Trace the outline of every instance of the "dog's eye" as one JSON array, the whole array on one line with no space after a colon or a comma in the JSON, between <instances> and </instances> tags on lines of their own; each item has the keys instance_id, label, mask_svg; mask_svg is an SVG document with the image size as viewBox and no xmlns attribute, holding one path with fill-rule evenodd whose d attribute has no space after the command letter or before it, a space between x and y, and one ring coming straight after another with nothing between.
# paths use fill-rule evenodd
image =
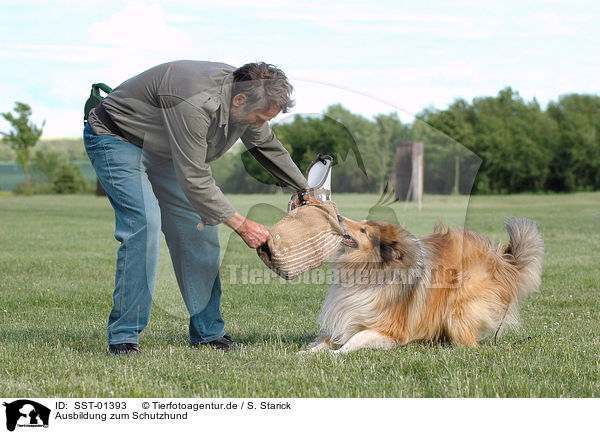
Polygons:
<instances>
[{"instance_id":1,"label":"dog's eye","mask_svg":"<svg viewBox=\"0 0 600 434\"><path fill-rule=\"evenodd\" d=\"M360 232L365 233L366 233L366 232L365 228L361 228L360 231Z\"/></svg>"}]
</instances>

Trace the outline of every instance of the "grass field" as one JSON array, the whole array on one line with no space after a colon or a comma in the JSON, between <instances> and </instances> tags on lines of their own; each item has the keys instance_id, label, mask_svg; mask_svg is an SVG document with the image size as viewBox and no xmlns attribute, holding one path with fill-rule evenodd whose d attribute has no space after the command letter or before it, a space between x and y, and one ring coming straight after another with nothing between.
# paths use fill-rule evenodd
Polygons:
<instances>
[{"instance_id":1,"label":"grass field","mask_svg":"<svg viewBox=\"0 0 600 434\"><path fill-rule=\"evenodd\" d=\"M415 343L389 351L363 350L347 355L318 354L296 355L318 332L317 316L328 285L315 283L280 283L242 242L225 227L221 228L223 264L222 268L223 292L222 307L228 333L248 347L245 352L231 353L187 347L187 316L163 245L151 324L141 335L140 344L144 352L140 357L114 357L107 355L105 326L110 307L117 243L112 236L113 214L106 198L87 196L0 196L0 387L3 396L70 397L551 397L598 397L600 393L600 277L599 264L600 234L600 193L474 197L427 197L420 213L413 205L393 204L397 217L413 234L424 235L440 220L459 227L464 224L499 241L508 240L502 224L508 216L525 216L536 220L548 248L541 292L529 297L521 307L522 327L501 337L496 344L485 340L478 349ZM334 196L343 215L356 219L364 218L377 199L374 195L338 195ZM256 202L284 208L288 196L233 196L229 198L244 213ZM250 213L263 223L275 222L281 214L268 207L254 207ZM241 279L238 271L248 269L251 278Z\"/></svg>"}]
</instances>

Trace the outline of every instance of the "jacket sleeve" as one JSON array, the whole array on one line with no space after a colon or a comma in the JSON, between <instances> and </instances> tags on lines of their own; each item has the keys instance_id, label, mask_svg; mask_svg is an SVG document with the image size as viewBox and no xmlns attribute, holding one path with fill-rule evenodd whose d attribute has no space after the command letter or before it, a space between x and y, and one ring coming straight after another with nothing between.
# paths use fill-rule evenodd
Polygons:
<instances>
[{"instance_id":1,"label":"jacket sleeve","mask_svg":"<svg viewBox=\"0 0 600 434\"><path fill-rule=\"evenodd\" d=\"M235 208L226 198L215 182L210 167L206 162L207 144L206 139L211 117L204 111L179 98L168 96L159 97L164 124L169 141L170 148L176 175L184 193L203 221L197 227L202 228L204 224L214 226L231 218L235 212Z\"/></svg>"},{"instance_id":2,"label":"jacket sleeve","mask_svg":"<svg viewBox=\"0 0 600 434\"><path fill-rule=\"evenodd\" d=\"M248 150L259 163L276 178L278 184L293 191L301 190L307 186L307 181L291 158L288 152L277 138L266 122L262 127L248 127L241 137L242 141Z\"/></svg>"}]
</instances>

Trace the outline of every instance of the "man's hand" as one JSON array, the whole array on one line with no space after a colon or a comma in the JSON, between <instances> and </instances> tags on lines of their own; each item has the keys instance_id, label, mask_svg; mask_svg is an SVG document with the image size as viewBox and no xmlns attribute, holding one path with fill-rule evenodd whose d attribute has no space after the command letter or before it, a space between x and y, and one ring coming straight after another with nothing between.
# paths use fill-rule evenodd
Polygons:
<instances>
[{"instance_id":1,"label":"man's hand","mask_svg":"<svg viewBox=\"0 0 600 434\"><path fill-rule=\"evenodd\" d=\"M235 230L250 248L256 248L265 243L269 235L268 230L262 225L256 222L247 219L236 211L234 215L225 222L228 226Z\"/></svg>"}]
</instances>

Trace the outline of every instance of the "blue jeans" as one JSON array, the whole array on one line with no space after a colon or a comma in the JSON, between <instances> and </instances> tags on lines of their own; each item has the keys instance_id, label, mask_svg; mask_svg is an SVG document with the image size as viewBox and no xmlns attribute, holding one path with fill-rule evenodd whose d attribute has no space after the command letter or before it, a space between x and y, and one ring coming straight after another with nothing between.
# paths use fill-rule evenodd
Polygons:
<instances>
[{"instance_id":1,"label":"blue jeans","mask_svg":"<svg viewBox=\"0 0 600 434\"><path fill-rule=\"evenodd\" d=\"M88 156L115 212L115 237L120 243L117 254L115 285L113 296L113 307L108 320L108 344L138 343L138 334L148 325L155 285L159 252L161 228L165 236L179 287L190 316L189 331L192 344L211 341L224 336L224 321L220 312L221 285L219 273L219 252L218 227L207 225L201 232L196 227L201 219L192 207L177 181L172 161L144 151L140 147L108 135L96 135L87 123L84 129L84 142Z\"/></svg>"}]
</instances>

